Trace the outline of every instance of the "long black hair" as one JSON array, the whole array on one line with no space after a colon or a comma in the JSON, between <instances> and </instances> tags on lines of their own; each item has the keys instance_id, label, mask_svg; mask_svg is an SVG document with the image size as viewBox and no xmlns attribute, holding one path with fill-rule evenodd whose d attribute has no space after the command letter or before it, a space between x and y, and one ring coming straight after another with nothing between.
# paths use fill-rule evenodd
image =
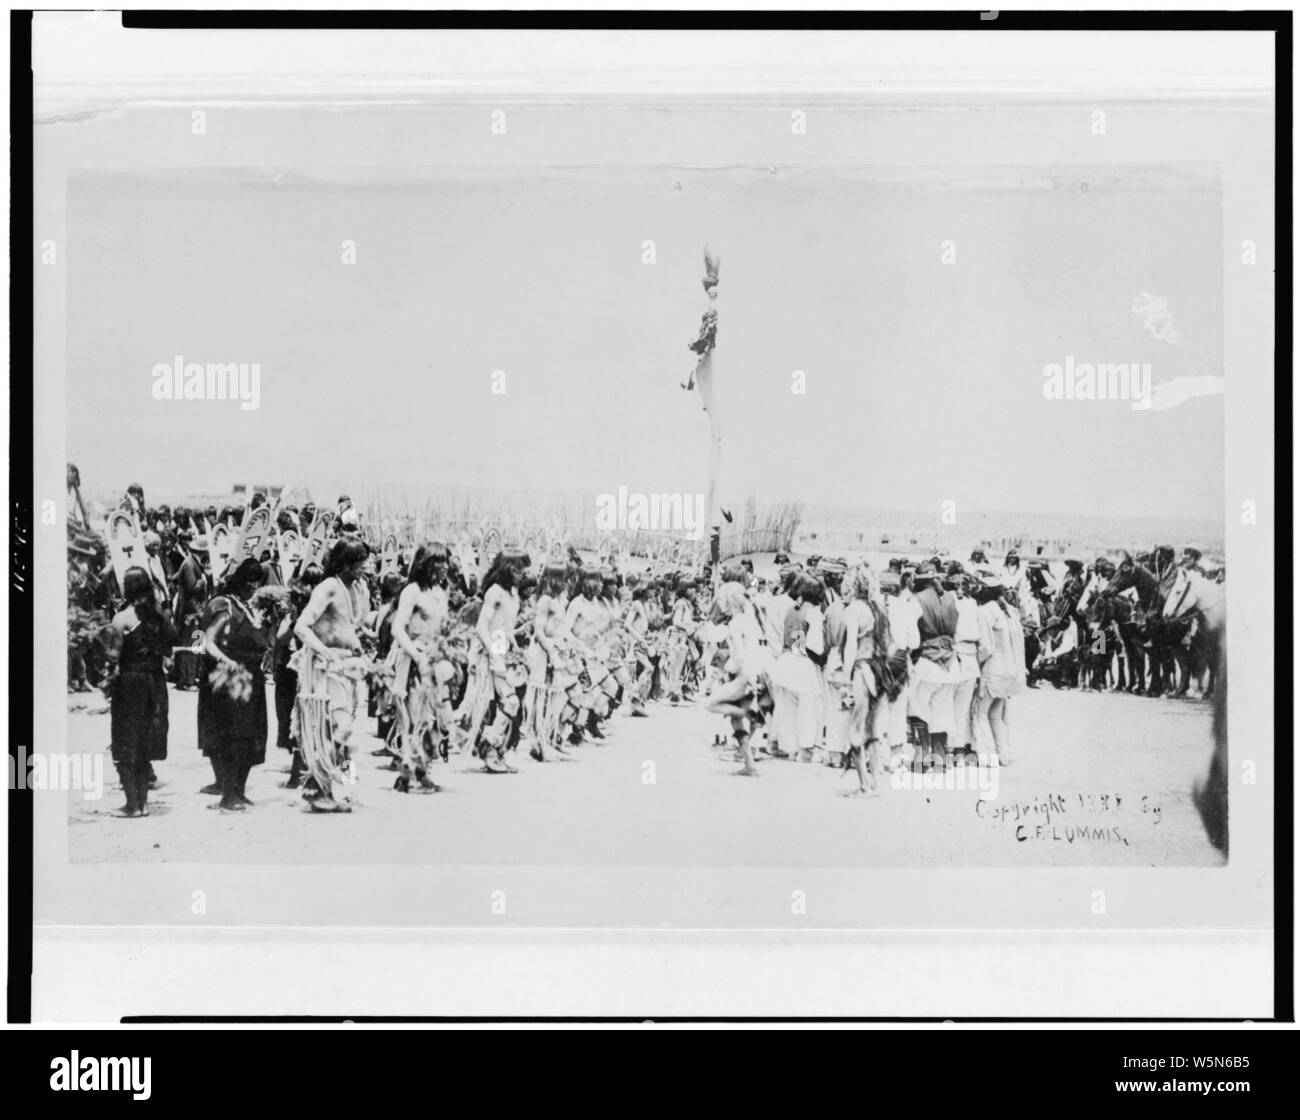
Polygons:
<instances>
[{"instance_id":1,"label":"long black hair","mask_svg":"<svg viewBox=\"0 0 1300 1120\"><path fill-rule=\"evenodd\" d=\"M241 598L247 597L239 593L245 591L249 592L266 582L266 572L258 561L250 557L245 557L227 576L218 593L225 596L235 595Z\"/></svg>"},{"instance_id":2,"label":"long black hair","mask_svg":"<svg viewBox=\"0 0 1300 1120\"><path fill-rule=\"evenodd\" d=\"M123 596L127 605L135 608L142 621L158 617L158 607L152 578L145 568L138 566L132 566L125 571L123 579Z\"/></svg>"},{"instance_id":3,"label":"long black hair","mask_svg":"<svg viewBox=\"0 0 1300 1120\"><path fill-rule=\"evenodd\" d=\"M493 560L480 588L480 594L485 597L488 589L495 585L501 586L508 591L516 591L522 575L529 565L529 555L519 550L509 549L499 551Z\"/></svg>"},{"instance_id":4,"label":"long black hair","mask_svg":"<svg viewBox=\"0 0 1300 1120\"><path fill-rule=\"evenodd\" d=\"M327 556L324 567L325 578L339 576L342 571L359 561L363 561L369 557L369 547L363 540L350 538L343 538L336 543Z\"/></svg>"},{"instance_id":5,"label":"long black hair","mask_svg":"<svg viewBox=\"0 0 1300 1120\"><path fill-rule=\"evenodd\" d=\"M437 570L440 566L445 571L449 562L449 552L446 546L438 541L419 547L412 561L407 585L414 583L423 590L429 590L437 581Z\"/></svg>"}]
</instances>

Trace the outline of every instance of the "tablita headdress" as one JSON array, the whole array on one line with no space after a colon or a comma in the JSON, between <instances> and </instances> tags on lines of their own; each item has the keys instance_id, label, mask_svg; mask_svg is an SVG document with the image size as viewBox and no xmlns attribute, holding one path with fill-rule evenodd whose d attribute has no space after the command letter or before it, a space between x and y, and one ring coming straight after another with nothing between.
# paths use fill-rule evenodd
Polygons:
<instances>
[{"instance_id":1,"label":"tablita headdress","mask_svg":"<svg viewBox=\"0 0 1300 1120\"><path fill-rule=\"evenodd\" d=\"M720 255L713 255L706 243L704 250L704 261L706 274L702 279L702 284L705 290L718 285L719 279L721 259Z\"/></svg>"}]
</instances>

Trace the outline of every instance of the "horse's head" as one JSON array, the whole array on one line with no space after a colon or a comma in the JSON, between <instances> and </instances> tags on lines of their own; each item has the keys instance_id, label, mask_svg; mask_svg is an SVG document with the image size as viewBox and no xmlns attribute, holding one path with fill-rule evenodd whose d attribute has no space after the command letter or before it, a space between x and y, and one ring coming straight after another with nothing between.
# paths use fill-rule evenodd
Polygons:
<instances>
[{"instance_id":1,"label":"horse's head","mask_svg":"<svg viewBox=\"0 0 1300 1120\"><path fill-rule=\"evenodd\" d=\"M1092 597L1086 609L1086 615L1090 621L1103 624L1107 624L1114 618L1116 597L1109 592L1109 588L1102 586Z\"/></svg>"},{"instance_id":2,"label":"horse's head","mask_svg":"<svg viewBox=\"0 0 1300 1120\"><path fill-rule=\"evenodd\" d=\"M1114 574L1104 588L1104 593L1108 595L1115 595L1135 585L1137 566L1131 554L1124 552Z\"/></svg>"},{"instance_id":3,"label":"horse's head","mask_svg":"<svg viewBox=\"0 0 1300 1120\"><path fill-rule=\"evenodd\" d=\"M1183 619L1198 613L1212 629L1220 629L1223 623L1223 598L1221 586L1213 583L1195 569L1180 566L1175 569L1169 594L1165 600L1162 612L1163 616L1170 619Z\"/></svg>"}]
</instances>

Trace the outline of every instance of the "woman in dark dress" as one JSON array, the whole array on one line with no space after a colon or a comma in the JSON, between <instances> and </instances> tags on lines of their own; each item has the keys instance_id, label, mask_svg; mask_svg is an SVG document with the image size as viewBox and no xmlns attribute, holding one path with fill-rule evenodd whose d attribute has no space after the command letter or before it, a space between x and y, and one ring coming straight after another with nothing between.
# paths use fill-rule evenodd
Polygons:
<instances>
[{"instance_id":1,"label":"woman in dark dress","mask_svg":"<svg viewBox=\"0 0 1300 1120\"><path fill-rule=\"evenodd\" d=\"M119 815L132 818L148 816L147 797L152 776L152 763L166 758L168 727L168 698L164 670L164 658L169 655L176 638L169 612L159 608L149 572L134 566L124 574L124 589L127 605L113 617L109 632L108 659L117 672L108 691L111 703L111 751L126 799Z\"/></svg>"},{"instance_id":2,"label":"woman in dark dress","mask_svg":"<svg viewBox=\"0 0 1300 1120\"><path fill-rule=\"evenodd\" d=\"M239 564L217 596L208 603L204 617L204 655L199 684L198 735L200 750L210 759L217 781L200 792L221 794L221 800L212 807L227 811L244 811L251 803L244 790L251 767L264 763L268 733L268 711L263 663L272 642L268 627L249 601L254 591L264 582L265 574L259 562L248 557Z\"/></svg>"}]
</instances>

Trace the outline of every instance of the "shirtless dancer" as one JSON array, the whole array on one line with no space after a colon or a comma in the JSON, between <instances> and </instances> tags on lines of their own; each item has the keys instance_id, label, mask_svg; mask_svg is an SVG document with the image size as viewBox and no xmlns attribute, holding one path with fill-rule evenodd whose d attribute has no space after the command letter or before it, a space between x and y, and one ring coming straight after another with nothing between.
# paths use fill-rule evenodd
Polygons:
<instances>
[{"instance_id":1,"label":"shirtless dancer","mask_svg":"<svg viewBox=\"0 0 1300 1120\"><path fill-rule=\"evenodd\" d=\"M601 577L598 570L588 567L583 570L580 594L574 596L567 609L566 622L583 658L591 685L584 702L585 711L580 714L575 736L585 729L596 740L605 739L597 724L610 713L613 698L618 691L618 683L598 653L597 644L613 623L613 616L607 604L600 599Z\"/></svg>"},{"instance_id":2,"label":"shirtless dancer","mask_svg":"<svg viewBox=\"0 0 1300 1120\"><path fill-rule=\"evenodd\" d=\"M565 592L567 583L567 568L560 562L546 564L541 577L540 591L528 654L529 673L525 725L531 744L529 753L536 761L546 761L548 749L562 755L567 754L563 741L577 717L577 676L572 672L570 640L566 622Z\"/></svg>"},{"instance_id":3,"label":"shirtless dancer","mask_svg":"<svg viewBox=\"0 0 1300 1120\"><path fill-rule=\"evenodd\" d=\"M364 670L361 624L368 606L368 589L362 575L369 549L362 541L344 539L335 544L326 563L326 577L316 586L293 631L303 646L298 655L298 698L295 715L298 722L298 738L311 779L303 793L313 810L325 812L351 812L351 799L344 788L353 783L349 745L362 697Z\"/></svg>"},{"instance_id":4,"label":"shirtless dancer","mask_svg":"<svg viewBox=\"0 0 1300 1120\"><path fill-rule=\"evenodd\" d=\"M392 692L396 700L396 725L401 771L393 787L401 792L410 792L412 778L416 779L420 789L432 792L440 790L427 773L449 733L453 719L448 687L455 672L446 654L442 637L449 610L446 583L449 555L446 546L436 543L421 548L414 557L409 580L399 595L391 623L393 645L390 660L395 671Z\"/></svg>"},{"instance_id":5,"label":"shirtless dancer","mask_svg":"<svg viewBox=\"0 0 1300 1120\"><path fill-rule=\"evenodd\" d=\"M528 564L528 555L513 549L499 552L484 580L484 594L476 628L473 653L473 686L477 691L470 715L470 741L479 738L478 750L487 771L494 773L515 773L516 769L505 762L505 754L518 733L522 710L516 684L511 681L510 659L515 647L515 633L520 607L518 584ZM482 726L492 711L495 715L487 726Z\"/></svg>"}]
</instances>

